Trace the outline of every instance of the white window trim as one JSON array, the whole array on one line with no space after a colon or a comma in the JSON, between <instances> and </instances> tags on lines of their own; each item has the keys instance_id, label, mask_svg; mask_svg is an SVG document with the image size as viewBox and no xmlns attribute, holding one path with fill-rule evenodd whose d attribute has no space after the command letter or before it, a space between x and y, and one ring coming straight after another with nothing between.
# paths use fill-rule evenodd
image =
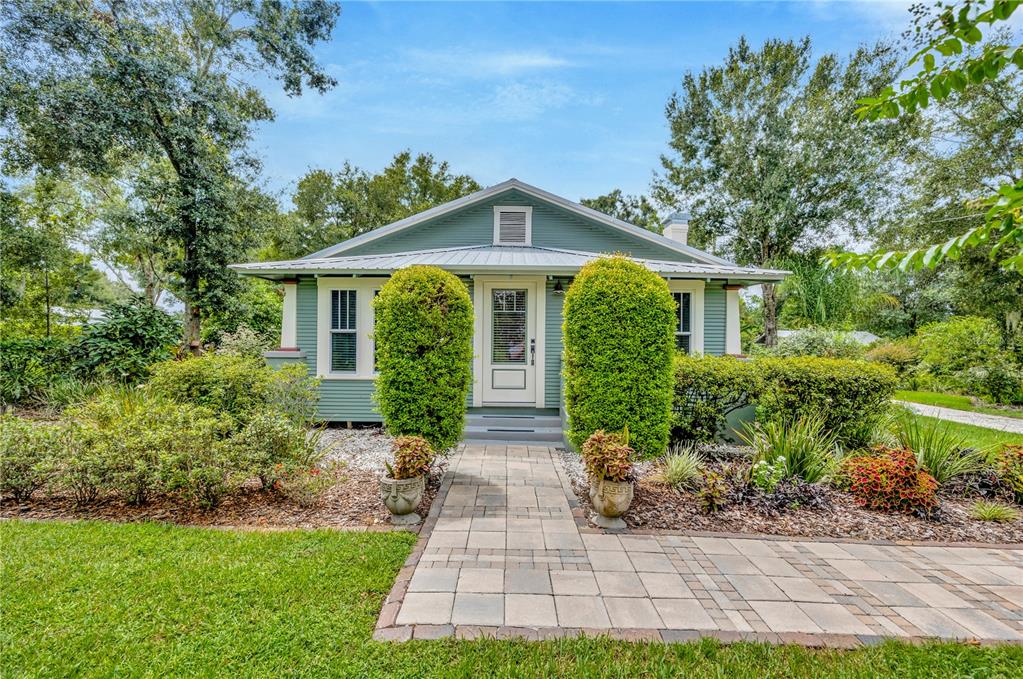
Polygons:
<instances>
[{"instance_id":1,"label":"white window trim","mask_svg":"<svg viewBox=\"0 0 1023 679\"><path fill-rule=\"evenodd\" d=\"M690 332L690 355L704 354L704 300L705 282L698 280L668 280L669 288L672 293L679 292L687 292L691 294L690 303L691 321Z\"/></svg>"},{"instance_id":2,"label":"white window trim","mask_svg":"<svg viewBox=\"0 0 1023 679\"><path fill-rule=\"evenodd\" d=\"M494 229L493 244L498 245L524 247L531 246L532 226L532 206L494 206ZM500 212L525 212L526 217L525 224L525 243L506 243L500 241Z\"/></svg>"},{"instance_id":3,"label":"white window trim","mask_svg":"<svg viewBox=\"0 0 1023 679\"><path fill-rule=\"evenodd\" d=\"M374 379L376 375L373 364L374 346L372 336L374 321L372 302L375 290L380 289L387 280L382 278L360 278L322 277L317 280L317 346L316 373L319 378L330 380L359 380ZM331 294L333 290L356 290L356 372L331 372L330 367L331 306Z\"/></svg>"}]
</instances>

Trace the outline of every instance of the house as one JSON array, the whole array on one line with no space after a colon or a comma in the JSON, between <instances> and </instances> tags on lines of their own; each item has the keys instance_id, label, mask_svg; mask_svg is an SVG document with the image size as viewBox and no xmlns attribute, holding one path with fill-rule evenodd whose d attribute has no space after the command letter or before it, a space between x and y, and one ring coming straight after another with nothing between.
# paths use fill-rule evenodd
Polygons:
<instances>
[{"instance_id":1,"label":"house","mask_svg":"<svg viewBox=\"0 0 1023 679\"><path fill-rule=\"evenodd\" d=\"M740 348L738 291L745 286L782 279L784 272L740 266L687 245L687 219L675 214L660 235L624 222L514 179L509 180L295 260L232 265L237 273L282 282L284 290L281 348L266 355L273 365L302 361L321 379L319 413L323 420L349 422L381 421L372 401L374 387L373 312L371 301L392 272L411 265L434 265L458 275L466 284L476 306L475 351L467 437L559 439L562 412L562 296L581 266L604 253L625 253L665 278L679 306L676 336L679 348L692 353L739 354Z\"/></svg>"}]
</instances>

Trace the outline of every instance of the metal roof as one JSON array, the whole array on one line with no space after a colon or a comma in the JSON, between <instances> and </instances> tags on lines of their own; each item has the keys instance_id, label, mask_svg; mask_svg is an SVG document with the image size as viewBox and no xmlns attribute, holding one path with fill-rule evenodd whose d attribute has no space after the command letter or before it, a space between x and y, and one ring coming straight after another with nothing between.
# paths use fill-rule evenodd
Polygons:
<instances>
[{"instance_id":1,"label":"metal roof","mask_svg":"<svg viewBox=\"0 0 1023 679\"><path fill-rule=\"evenodd\" d=\"M297 274L373 274L388 273L413 265L432 265L457 273L486 273L523 272L572 275L583 265L603 255L597 253L538 247L481 245L388 254L310 258L285 261L239 264L229 266L238 273L268 278L285 278ZM634 258L639 263L659 274L687 278L723 278L753 281L768 281L781 280L788 272L727 264L716 264L693 262L679 262Z\"/></svg>"}]
</instances>

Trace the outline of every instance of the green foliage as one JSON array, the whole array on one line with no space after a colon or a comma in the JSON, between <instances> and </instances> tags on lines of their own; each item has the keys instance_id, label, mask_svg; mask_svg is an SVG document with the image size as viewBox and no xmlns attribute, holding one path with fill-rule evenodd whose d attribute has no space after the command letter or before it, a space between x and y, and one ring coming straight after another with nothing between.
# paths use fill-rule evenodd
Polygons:
<instances>
[{"instance_id":1,"label":"green foliage","mask_svg":"<svg viewBox=\"0 0 1023 679\"><path fill-rule=\"evenodd\" d=\"M938 483L931 475L918 467L917 460L912 451L879 447L864 455L847 457L841 464L841 475L845 484L861 506L889 511L900 511L927 514L939 505L936 493Z\"/></svg>"},{"instance_id":2,"label":"green foliage","mask_svg":"<svg viewBox=\"0 0 1023 679\"><path fill-rule=\"evenodd\" d=\"M764 353L775 356L790 357L812 356L842 359L853 359L862 358L865 352L864 346L853 338L848 332L829 330L818 328L806 328L778 340L777 346L771 349L765 349Z\"/></svg>"},{"instance_id":3,"label":"green foliage","mask_svg":"<svg viewBox=\"0 0 1023 679\"><path fill-rule=\"evenodd\" d=\"M270 350L276 346L276 342L264 335L258 333L245 325L241 325L233 332L226 332L220 335L215 353L222 355L252 358L256 359L261 358L266 351Z\"/></svg>"},{"instance_id":4,"label":"green foliage","mask_svg":"<svg viewBox=\"0 0 1023 679\"><path fill-rule=\"evenodd\" d=\"M393 464L385 463L388 476L394 480L409 479L427 475L436 456L435 450L424 437L407 435L396 437L393 446Z\"/></svg>"},{"instance_id":5,"label":"green foliage","mask_svg":"<svg viewBox=\"0 0 1023 679\"><path fill-rule=\"evenodd\" d=\"M285 479L299 471L315 468L324 455L318 445L320 432L310 436L303 425L277 411L270 410L256 412L229 441L230 455L248 475L259 477L263 489L278 489Z\"/></svg>"},{"instance_id":6,"label":"green foliage","mask_svg":"<svg viewBox=\"0 0 1023 679\"><path fill-rule=\"evenodd\" d=\"M929 324L921 328L917 336L919 344L921 360L928 365L929 370L940 376L952 374L972 366L979 365L992 358L999 352L1001 339L998 328L990 319L966 316L953 318L943 322Z\"/></svg>"},{"instance_id":7,"label":"green foliage","mask_svg":"<svg viewBox=\"0 0 1023 679\"><path fill-rule=\"evenodd\" d=\"M757 488L767 493L772 493L786 476L786 457L779 455L773 462L763 459L754 462L750 470L750 481Z\"/></svg>"},{"instance_id":8,"label":"green foliage","mask_svg":"<svg viewBox=\"0 0 1023 679\"><path fill-rule=\"evenodd\" d=\"M731 357L695 356L679 353L675 357L675 383L672 425L672 440L711 442L722 433L728 414L753 402L762 389L759 372L755 363Z\"/></svg>"},{"instance_id":9,"label":"green foliage","mask_svg":"<svg viewBox=\"0 0 1023 679\"><path fill-rule=\"evenodd\" d=\"M725 506L728 493L728 487L724 478L719 474L715 472L708 472L704 474L703 483L697 494L697 501L702 513L707 514L712 514L721 511Z\"/></svg>"},{"instance_id":10,"label":"green foliage","mask_svg":"<svg viewBox=\"0 0 1023 679\"><path fill-rule=\"evenodd\" d=\"M626 481L631 479L635 450L629 445L630 437L628 430L618 433L608 433L602 430L597 430L590 435L583 444L581 450L581 457L589 477L595 481L603 479L618 482Z\"/></svg>"},{"instance_id":11,"label":"green foliage","mask_svg":"<svg viewBox=\"0 0 1023 679\"><path fill-rule=\"evenodd\" d=\"M652 477L658 482L676 488L692 487L703 477L704 461L695 444L688 444L677 444L673 446L661 461L658 469Z\"/></svg>"},{"instance_id":12,"label":"green foliage","mask_svg":"<svg viewBox=\"0 0 1023 679\"><path fill-rule=\"evenodd\" d=\"M52 338L32 339L26 338L0 339L0 404L5 405L23 404L35 405L45 402L47 390L64 375L70 373L74 366L69 350L69 342L63 338Z\"/></svg>"},{"instance_id":13,"label":"green foliage","mask_svg":"<svg viewBox=\"0 0 1023 679\"><path fill-rule=\"evenodd\" d=\"M1018 503L1023 504L1023 444L1016 445L1005 445L995 459L995 469L998 475L1000 482L1010 489Z\"/></svg>"},{"instance_id":14,"label":"green foliage","mask_svg":"<svg viewBox=\"0 0 1023 679\"><path fill-rule=\"evenodd\" d=\"M1001 523L1010 523L1016 521L1020 518L1020 513L1015 508L998 502L994 502L981 499L976 501L971 507L970 512L971 517L977 520Z\"/></svg>"},{"instance_id":15,"label":"green foliage","mask_svg":"<svg viewBox=\"0 0 1023 679\"><path fill-rule=\"evenodd\" d=\"M436 267L416 266L397 271L382 288L374 301L374 339L378 374L375 396L388 431L394 436L409 435L423 436L437 449L444 450L455 444L461 436L471 380L472 344L474 320L472 303L466 285L455 276Z\"/></svg>"},{"instance_id":16,"label":"green foliage","mask_svg":"<svg viewBox=\"0 0 1023 679\"><path fill-rule=\"evenodd\" d=\"M317 380L307 377L307 367L302 364L290 364L278 370L273 369L260 359L237 356L206 354L202 356L178 361L169 361L155 365L152 370L152 376L146 387L152 394L182 403L187 403L207 408L216 413L227 415L244 425L258 413L276 412L297 424L311 421L315 412L315 404L318 397Z\"/></svg>"},{"instance_id":17,"label":"green foliage","mask_svg":"<svg viewBox=\"0 0 1023 679\"><path fill-rule=\"evenodd\" d=\"M431 154L417 154L414 159L408 150L395 155L390 164L379 173L372 174L347 162L339 172L333 173L326 170L312 170L299 180L296 192L292 199L295 206L291 227L274 234L273 256L284 259L302 256L479 190L481 186L469 176L452 174L447 162L436 161Z\"/></svg>"},{"instance_id":18,"label":"green foliage","mask_svg":"<svg viewBox=\"0 0 1023 679\"><path fill-rule=\"evenodd\" d=\"M0 492L10 494L17 501L24 501L29 499L35 491L45 486L55 471L61 436L60 430L51 426L38 425L11 415L0 415Z\"/></svg>"},{"instance_id":19,"label":"green foliage","mask_svg":"<svg viewBox=\"0 0 1023 679\"><path fill-rule=\"evenodd\" d=\"M987 455L986 450L969 450L965 438L958 434L946 423L922 421L913 417L907 416L899 420L896 432L897 441L901 447L912 451L917 457L918 465L936 479L939 484L943 484L957 477L975 472L982 468Z\"/></svg>"},{"instance_id":20,"label":"green foliage","mask_svg":"<svg viewBox=\"0 0 1023 679\"><path fill-rule=\"evenodd\" d=\"M815 257L796 256L785 259L780 268L792 271L779 286L778 293L780 306L779 323L786 328L818 327L822 328L843 329L855 325L858 320L869 313L866 296L860 294L862 287L856 273L821 267Z\"/></svg>"},{"instance_id":21,"label":"green foliage","mask_svg":"<svg viewBox=\"0 0 1023 679\"><path fill-rule=\"evenodd\" d=\"M261 346L268 348L276 347L280 337L283 308L283 298L280 286L268 281L244 277L239 283L240 291L231 298L229 305L215 310L203 319L202 338L205 343L213 343L219 350L240 335L251 335L259 339Z\"/></svg>"},{"instance_id":22,"label":"green foliage","mask_svg":"<svg viewBox=\"0 0 1023 679\"><path fill-rule=\"evenodd\" d=\"M174 354L176 342L180 334L180 324L176 319L142 298L128 302L116 303L106 308L102 319L88 325L74 345L73 351L78 369L84 373L126 382L139 382L147 375L151 364L168 359Z\"/></svg>"},{"instance_id":23,"label":"green foliage","mask_svg":"<svg viewBox=\"0 0 1023 679\"><path fill-rule=\"evenodd\" d=\"M920 360L919 352L915 343L904 341L894 341L877 344L865 353L864 358L869 361L886 365L894 370L901 380Z\"/></svg>"},{"instance_id":24,"label":"green foliage","mask_svg":"<svg viewBox=\"0 0 1023 679\"><path fill-rule=\"evenodd\" d=\"M862 440L865 420L883 416L889 407L896 385L895 373L885 366L861 361L806 357L802 358L770 358L756 359L764 386L757 408L758 419L767 422L781 422L818 417L822 418L823 430L834 433L842 446L855 448L868 442Z\"/></svg>"},{"instance_id":25,"label":"green foliage","mask_svg":"<svg viewBox=\"0 0 1023 679\"><path fill-rule=\"evenodd\" d=\"M566 293L563 310L564 364L565 401L569 419L569 440L578 447L596 430L619 431L627 427L630 432L630 444L642 458L661 455L668 444L671 423L675 313L675 305L665 281L649 270L622 255L598 258L581 269Z\"/></svg>"},{"instance_id":26,"label":"green foliage","mask_svg":"<svg viewBox=\"0 0 1023 679\"><path fill-rule=\"evenodd\" d=\"M802 417L788 421L770 420L761 424L747 425L740 435L744 442L753 448L755 462L763 461L769 464L780 459L784 464L784 477L798 477L809 483L816 483L826 479L833 473L841 453L835 431L826 428L827 419L822 415Z\"/></svg>"},{"instance_id":27,"label":"green foliage","mask_svg":"<svg viewBox=\"0 0 1023 679\"><path fill-rule=\"evenodd\" d=\"M581 204L597 211L633 225L641 227L659 234L662 230L662 223L655 207L645 195L636 196L624 194L620 189L615 189L608 193L594 198L580 200Z\"/></svg>"}]
</instances>

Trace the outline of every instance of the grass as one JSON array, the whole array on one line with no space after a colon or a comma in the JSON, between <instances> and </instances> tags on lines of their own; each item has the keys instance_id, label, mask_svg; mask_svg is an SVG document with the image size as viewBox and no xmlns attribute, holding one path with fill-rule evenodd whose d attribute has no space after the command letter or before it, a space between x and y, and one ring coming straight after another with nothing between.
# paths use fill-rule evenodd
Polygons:
<instances>
[{"instance_id":1,"label":"grass","mask_svg":"<svg viewBox=\"0 0 1023 679\"><path fill-rule=\"evenodd\" d=\"M1019 512L1014 508L1008 505L1002 503L983 500L977 500L971 508L971 516L976 519L981 521L1002 522L1011 522L1016 521L1019 517Z\"/></svg>"},{"instance_id":2,"label":"grass","mask_svg":"<svg viewBox=\"0 0 1023 679\"><path fill-rule=\"evenodd\" d=\"M899 400L966 411L1023 419L1023 410L1015 409L1006 409L984 406L976 406L969 397L960 395L923 391L914 391L900 390L895 392L895 398Z\"/></svg>"},{"instance_id":3,"label":"grass","mask_svg":"<svg viewBox=\"0 0 1023 679\"><path fill-rule=\"evenodd\" d=\"M612 642L605 639L578 639L537 643L496 641L420 641L395 645L372 642L370 637L381 602L413 544L412 535L399 533L342 533L327 531L243 532L144 524L4 522L0 523L3 567L0 589L0 649L5 676L345 676L368 677L456 676L761 677L1004 677L1017 675L1023 663L1023 647L982 648L949 643L912 646L892 642L847 653L746 643L725 646L713 641L676 645Z\"/></svg>"},{"instance_id":4,"label":"grass","mask_svg":"<svg viewBox=\"0 0 1023 679\"><path fill-rule=\"evenodd\" d=\"M949 433L965 440L966 445L974 448L983 449L995 448L1003 444L1023 444L1023 434L1019 434L959 423L914 414L912 417L924 424L931 426L948 426Z\"/></svg>"}]
</instances>

